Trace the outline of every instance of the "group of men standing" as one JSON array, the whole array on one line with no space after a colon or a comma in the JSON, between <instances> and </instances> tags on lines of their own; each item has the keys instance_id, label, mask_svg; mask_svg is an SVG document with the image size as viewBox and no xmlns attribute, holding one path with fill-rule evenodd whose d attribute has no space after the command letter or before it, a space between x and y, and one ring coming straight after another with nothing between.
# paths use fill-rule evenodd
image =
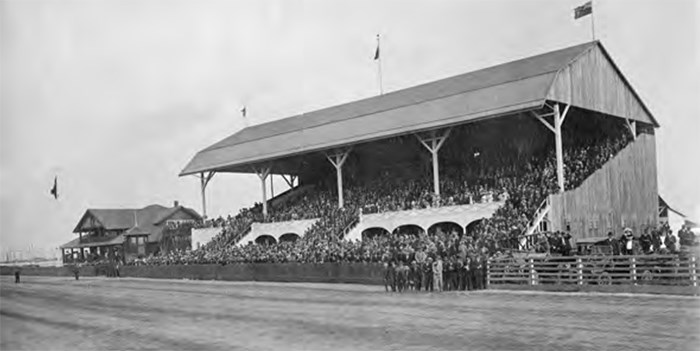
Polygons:
<instances>
[{"instance_id":1,"label":"group of men standing","mask_svg":"<svg viewBox=\"0 0 700 351\"><path fill-rule=\"evenodd\" d=\"M468 257L464 260L455 257L443 259L439 256L434 260L423 252L418 251L415 258L410 264L406 264L401 260L392 261L385 264L384 283L386 292L424 291L437 292L443 291L470 290L484 289L486 284L486 260L483 256Z\"/></svg>"}]
</instances>

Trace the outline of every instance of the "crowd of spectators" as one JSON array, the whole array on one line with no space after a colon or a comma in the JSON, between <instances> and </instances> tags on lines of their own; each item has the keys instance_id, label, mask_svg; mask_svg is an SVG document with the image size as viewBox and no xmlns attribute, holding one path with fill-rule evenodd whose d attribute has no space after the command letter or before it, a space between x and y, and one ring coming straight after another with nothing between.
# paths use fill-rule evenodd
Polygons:
<instances>
[{"instance_id":1,"label":"crowd of spectators","mask_svg":"<svg viewBox=\"0 0 700 351\"><path fill-rule=\"evenodd\" d=\"M427 257L432 259L443 258L447 264L457 264L458 260L464 263L468 257L475 257L497 252L502 249L498 242L490 240L487 231L487 226L477 224L469 235L461 235L455 230L450 231L438 229L430 235L424 232L414 235L400 233L390 236L378 236L355 241L335 240L326 237L304 238L294 241L268 245L250 243L243 246L231 246L221 247L207 246L197 250L176 250L160 256L152 256L136 262L134 264L222 264L245 263L285 263L289 262L310 263L343 262L379 263L390 262L414 262L423 263Z\"/></svg>"}]
</instances>

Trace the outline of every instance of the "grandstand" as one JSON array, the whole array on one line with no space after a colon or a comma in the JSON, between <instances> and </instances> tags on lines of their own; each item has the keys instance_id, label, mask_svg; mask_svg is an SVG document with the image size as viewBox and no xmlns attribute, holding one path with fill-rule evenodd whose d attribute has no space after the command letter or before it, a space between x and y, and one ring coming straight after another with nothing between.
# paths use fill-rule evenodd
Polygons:
<instances>
[{"instance_id":1,"label":"grandstand","mask_svg":"<svg viewBox=\"0 0 700 351\"><path fill-rule=\"evenodd\" d=\"M489 251L518 246L518 239L543 229L570 232L574 239L600 236L629 226L637 233L658 223L657 185L654 129L660 126L599 41L594 41L394 92L246 128L198 152L179 174L200 176L203 210L206 216L205 189L212 176L225 173L255 173L261 180L261 202L226 220L226 229L211 243L216 247L301 240L313 245L380 236L389 233L490 237L496 244L484 249ZM268 200L265 185L274 174L283 177L292 189Z\"/></svg>"}]
</instances>

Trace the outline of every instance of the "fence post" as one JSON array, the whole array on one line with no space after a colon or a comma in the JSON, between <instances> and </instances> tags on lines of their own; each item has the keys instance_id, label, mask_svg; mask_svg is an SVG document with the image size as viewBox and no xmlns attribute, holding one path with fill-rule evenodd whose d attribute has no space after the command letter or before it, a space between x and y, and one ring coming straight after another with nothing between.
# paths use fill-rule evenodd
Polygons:
<instances>
[{"instance_id":1,"label":"fence post","mask_svg":"<svg viewBox=\"0 0 700 351\"><path fill-rule=\"evenodd\" d=\"M583 285L583 266L582 262L581 257L577 257L576 261L577 267L577 275L578 285Z\"/></svg>"},{"instance_id":2,"label":"fence post","mask_svg":"<svg viewBox=\"0 0 700 351\"><path fill-rule=\"evenodd\" d=\"M631 262L630 266L631 270L631 276L634 285L637 285L636 279L637 281L636 263L636 259L635 257L631 257L630 262Z\"/></svg>"},{"instance_id":3,"label":"fence post","mask_svg":"<svg viewBox=\"0 0 700 351\"><path fill-rule=\"evenodd\" d=\"M528 260L529 266L529 273L530 277L529 282L530 284L528 285L535 285L535 277L534 262L533 258L531 258Z\"/></svg>"},{"instance_id":4,"label":"fence post","mask_svg":"<svg viewBox=\"0 0 700 351\"><path fill-rule=\"evenodd\" d=\"M491 284L491 268L492 260L489 256L487 259L486 266L486 289L489 289Z\"/></svg>"},{"instance_id":5,"label":"fence post","mask_svg":"<svg viewBox=\"0 0 700 351\"><path fill-rule=\"evenodd\" d=\"M695 287L697 287L697 271L696 258L695 256L691 256L691 277L692 285Z\"/></svg>"}]
</instances>

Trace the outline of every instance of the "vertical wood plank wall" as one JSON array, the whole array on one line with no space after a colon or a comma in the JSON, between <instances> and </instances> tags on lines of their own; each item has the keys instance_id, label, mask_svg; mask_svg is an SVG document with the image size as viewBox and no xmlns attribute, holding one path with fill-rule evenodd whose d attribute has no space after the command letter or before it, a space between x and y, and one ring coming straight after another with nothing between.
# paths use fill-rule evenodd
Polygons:
<instances>
[{"instance_id":1,"label":"vertical wood plank wall","mask_svg":"<svg viewBox=\"0 0 700 351\"><path fill-rule=\"evenodd\" d=\"M597 111L616 116L638 120L648 124L652 124L652 119L635 96L631 88L625 83L624 79L602 50L596 46L583 54L563 69L558 72L548 95L548 99L570 104L575 106Z\"/></svg>"},{"instance_id":2,"label":"vertical wood plank wall","mask_svg":"<svg viewBox=\"0 0 700 351\"><path fill-rule=\"evenodd\" d=\"M624 227L630 227L638 237L646 225L656 225L658 221L658 197L656 163L655 135L641 134L615 157L584 181L578 188L559 194L550 195L551 207L549 218L553 230L565 230L568 223L573 238L582 238L604 236L611 230L618 237Z\"/></svg>"}]
</instances>

